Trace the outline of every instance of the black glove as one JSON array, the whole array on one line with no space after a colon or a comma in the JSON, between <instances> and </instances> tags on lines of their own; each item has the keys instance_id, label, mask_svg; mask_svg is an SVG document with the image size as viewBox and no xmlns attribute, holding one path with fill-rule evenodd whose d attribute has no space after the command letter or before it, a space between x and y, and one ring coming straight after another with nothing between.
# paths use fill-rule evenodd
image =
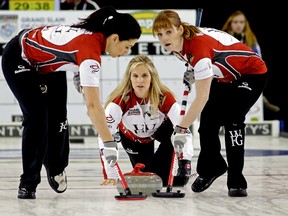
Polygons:
<instances>
[{"instance_id":1,"label":"black glove","mask_svg":"<svg viewBox=\"0 0 288 216\"><path fill-rule=\"evenodd\" d=\"M120 142L121 142L121 136L119 131L115 131L117 132L113 135L114 139L117 143Z\"/></svg>"},{"instance_id":2,"label":"black glove","mask_svg":"<svg viewBox=\"0 0 288 216\"><path fill-rule=\"evenodd\" d=\"M178 160L178 167L177 174L178 175L174 176L173 186L183 187L184 186L187 184L191 175L191 162L190 160L180 159L182 160Z\"/></svg>"},{"instance_id":3,"label":"black glove","mask_svg":"<svg viewBox=\"0 0 288 216\"><path fill-rule=\"evenodd\" d=\"M74 74L73 81L74 85L76 89L79 93L82 93L82 88L80 84L80 78L79 74Z\"/></svg>"},{"instance_id":4,"label":"black glove","mask_svg":"<svg viewBox=\"0 0 288 216\"><path fill-rule=\"evenodd\" d=\"M187 69L186 73L185 71L184 74L183 79L183 83L188 87L189 91L190 92L192 88L192 84L195 82L195 78L193 69L189 70Z\"/></svg>"},{"instance_id":5,"label":"black glove","mask_svg":"<svg viewBox=\"0 0 288 216\"><path fill-rule=\"evenodd\" d=\"M182 159L180 160L178 160L178 165L177 176L189 177L188 178L191 176L191 162L190 160Z\"/></svg>"}]
</instances>

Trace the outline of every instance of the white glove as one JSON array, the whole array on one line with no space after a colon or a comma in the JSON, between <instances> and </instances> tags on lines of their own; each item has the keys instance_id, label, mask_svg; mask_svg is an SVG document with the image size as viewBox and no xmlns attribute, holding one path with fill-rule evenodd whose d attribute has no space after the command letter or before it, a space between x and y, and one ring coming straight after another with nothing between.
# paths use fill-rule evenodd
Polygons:
<instances>
[{"instance_id":1,"label":"white glove","mask_svg":"<svg viewBox=\"0 0 288 216\"><path fill-rule=\"evenodd\" d=\"M189 91L190 92L192 88L192 84L195 82L195 78L193 68L192 70L188 70L184 72L183 81L184 84L188 87Z\"/></svg>"},{"instance_id":2,"label":"white glove","mask_svg":"<svg viewBox=\"0 0 288 216\"><path fill-rule=\"evenodd\" d=\"M119 155L117 144L117 142L115 141L108 141L103 143L104 145L104 147L100 150L102 155L104 156L104 158L110 167L114 167L118 159Z\"/></svg>"},{"instance_id":3,"label":"white glove","mask_svg":"<svg viewBox=\"0 0 288 216\"><path fill-rule=\"evenodd\" d=\"M191 133L189 129L181 127L177 125L174 130L171 137L171 141L174 147L174 150L176 154L178 159L182 159L183 157L183 153L184 145L188 142L189 138L190 136L191 138Z\"/></svg>"},{"instance_id":4,"label":"white glove","mask_svg":"<svg viewBox=\"0 0 288 216\"><path fill-rule=\"evenodd\" d=\"M80 84L80 78L79 74L77 74L75 73L73 78L73 82L76 89L79 93L82 93L82 88Z\"/></svg>"}]
</instances>

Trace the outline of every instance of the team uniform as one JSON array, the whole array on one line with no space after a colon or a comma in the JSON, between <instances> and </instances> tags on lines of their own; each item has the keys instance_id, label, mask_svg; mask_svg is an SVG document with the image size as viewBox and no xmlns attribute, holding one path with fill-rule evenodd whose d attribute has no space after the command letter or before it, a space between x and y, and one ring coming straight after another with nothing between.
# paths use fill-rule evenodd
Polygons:
<instances>
[{"instance_id":1,"label":"team uniform","mask_svg":"<svg viewBox=\"0 0 288 216\"><path fill-rule=\"evenodd\" d=\"M262 57L261 49L259 43L256 41L252 48L252 50L256 53L261 57ZM233 33L235 34L231 34L240 41L245 44L245 39L246 41L245 34L239 34Z\"/></svg>"},{"instance_id":2,"label":"team uniform","mask_svg":"<svg viewBox=\"0 0 288 216\"><path fill-rule=\"evenodd\" d=\"M99 86L99 75L101 60L99 55L103 54L106 43L104 36L100 33L94 33L85 31L85 30L68 26L52 26L23 30L6 45L3 53L2 60L6 64L2 64L3 72L8 84L18 101L24 116L23 127L22 151L23 169L19 187L24 187L34 192L41 180L40 175L41 168L43 163L50 176L55 176L62 172L68 164L69 150L69 136L66 105L67 101L67 88L66 75L65 71L72 71L75 73L80 73L82 86Z\"/></svg>"},{"instance_id":3,"label":"team uniform","mask_svg":"<svg viewBox=\"0 0 288 216\"><path fill-rule=\"evenodd\" d=\"M129 157L132 166L134 167L136 163L142 163L146 166L142 171L149 172L154 172L162 178L163 184L167 184L168 180L172 157L174 149L170 139L173 131L173 127L179 123L180 117L180 107L172 94L168 93L161 97L156 115L151 113L151 105L149 101L145 101L137 97L134 92L130 92L121 101L121 96L117 98L106 107L105 112L108 126L112 134L116 134L118 130L122 145ZM191 132L187 138L187 142L184 149L183 158L191 161L193 155L192 136ZM108 178L116 179L117 175L114 168L109 167L105 163L105 171ZM101 137L98 137L99 148L103 148L103 143ZM155 152L155 140L159 141L159 146Z\"/></svg>"},{"instance_id":4,"label":"team uniform","mask_svg":"<svg viewBox=\"0 0 288 216\"><path fill-rule=\"evenodd\" d=\"M197 171L200 176L209 177L222 175L226 170L227 165L220 153L221 145L219 138L219 130L224 125L225 136L226 154L228 166L228 176L227 184L228 188L247 188L247 183L242 173L244 164L245 118L247 113L260 96L266 84L267 78L267 69L263 60L251 49L229 34L212 28L198 28L202 31L191 40L184 40L183 50L180 54L182 59L194 69L195 80L201 80L213 76L209 99L202 112L201 112L199 129L201 150L199 156L197 166Z\"/></svg>"},{"instance_id":5,"label":"team uniform","mask_svg":"<svg viewBox=\"0 0 288 216\"><path fill-rule=\"evenodd\" d=\"M42 27L25 31L21 36L22 53L21 54L23 59L29 63L38 73L42 74L60 71L72 71L75 73L79 73L81 77L81 86L86 86L99 87L99 75L101 60L100 56L104 54L106 43L104 36L100 33L94 33L81 29L63 25L59 26ZM90 45L94 43L94 47Z\"/></svg>"}]
</instances>

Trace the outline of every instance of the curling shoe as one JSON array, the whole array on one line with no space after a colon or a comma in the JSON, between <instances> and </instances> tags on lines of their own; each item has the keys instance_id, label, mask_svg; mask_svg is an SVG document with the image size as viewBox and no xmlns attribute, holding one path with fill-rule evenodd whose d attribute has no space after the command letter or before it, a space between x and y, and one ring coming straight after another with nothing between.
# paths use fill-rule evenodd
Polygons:
<instances>
[{"instance_id":1,"label":"curling shoe","mask_svg":"<svg viewBox=\"0 0 288 216\"><path fill-rule=\"evenodd\" d=\"M21 199L34 199L36 198L35 191L31 191L24 187L22 187L18 189L18 198Z\"/></svg>"},{"instance_id":2,"label":"curling shoe","mask_svg":"<svg viewBox=\"0 0 288 216\"><path fill-rule=\"evenodd\" d=\"M49 176L49 175L47 176L48 180L49 183L51 187L55 192L59 193L63 193L67 188L67 178L65 170L63 172L55 176Z\"/></svg>"},{"instance_id":3,"label":"curling shoe","mask_svg":"<svg viewBox=\"0 0 288 216\"><path fill-rule=\"evenodd\" d=\"M208 177L198 176L194 182L191 186L192 191L195 192L202 192L208 188L216 179L225 173L227 169L226 169L221 172L221 173L211 177Z\"/></svg>"},{"instance_id":4,"label":"curling shoe","mask_svg":"<svg viewBox=\"0 0 288 216\"><path fill-rule=\"evenodd\" d=\"M231 197L247 197L248 195L246 189L242 188L230 188L228 192L228 195Z\"/></svg>"}]
</instances>

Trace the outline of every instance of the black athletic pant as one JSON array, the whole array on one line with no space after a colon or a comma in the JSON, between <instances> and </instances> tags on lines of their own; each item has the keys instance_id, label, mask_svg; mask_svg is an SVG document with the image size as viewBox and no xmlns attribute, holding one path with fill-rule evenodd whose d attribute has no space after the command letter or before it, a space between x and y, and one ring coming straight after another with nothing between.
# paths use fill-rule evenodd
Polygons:
<instances>
[{"instance_id":1,"label":"black athletic pant","mask_svg":"<svg viewBox=\"0 0 288 216\"><path fill-rule=\"evenodd\" d=\"M134 167L136 163L143 163L146 167L140 171L147 172L152 172L158 175L162 180L164 186L167 185L169 177L170 170L172 158L172 154L174 150L173 146L171 142L171 136L173 132L173 126L170 120L168 119L163 122L163 123L158 129L155 135L155 139L160 142L159 146L155 152L155 148L154 141L147 143L141 143L133 141L125 136L124 134L120 132L121 139L122 145L129 157L132 167Z\"/></svg>"},{"instance_id":2,"label":"black athletic pant","mask_svg":"<svg viewBox=\"0 0 288 216\"><path fill-rule=\"evenodd\" d=\"M230 83L219 83L215 78L212 82L209 99L202 112L200 118L200 128L199 126L200 144L201 148L197 164L197 171L200 176L207 177L218 176L227 169L227 165L225 160L220 153L221 149L221 145L219 137L219 131L222 126L224 126L226 154L228 166L228 174L227 184L228 188L247 188L247 183L242 173L244 166L245 121L245 116L260 96L265 86L267 78L267 74L260 75L246 75L236 82Z\"/></svg>"},{"instance_id":3,"label":"black athletic pant","mask_svg":"<svg viewBox=\"0 0 288 216\"><path fill-rule=\"evenodd\" d=\"M65 72L54 73L43 75L39 75L37 71L29 66L21 57L21 49L19 43L19 37L15 36L5 47L2 58L2 67L5 79L17 100L22 111L24 119L23 122L22 151L22 155L23 175L22 173L19 187L25 187L30 190L35 190L41 179L40 173L43 163L48 171L53 176L61 173L68 164L69 148L69 135L67 117L67 84Z\"/></svg>"}]
</instances>

